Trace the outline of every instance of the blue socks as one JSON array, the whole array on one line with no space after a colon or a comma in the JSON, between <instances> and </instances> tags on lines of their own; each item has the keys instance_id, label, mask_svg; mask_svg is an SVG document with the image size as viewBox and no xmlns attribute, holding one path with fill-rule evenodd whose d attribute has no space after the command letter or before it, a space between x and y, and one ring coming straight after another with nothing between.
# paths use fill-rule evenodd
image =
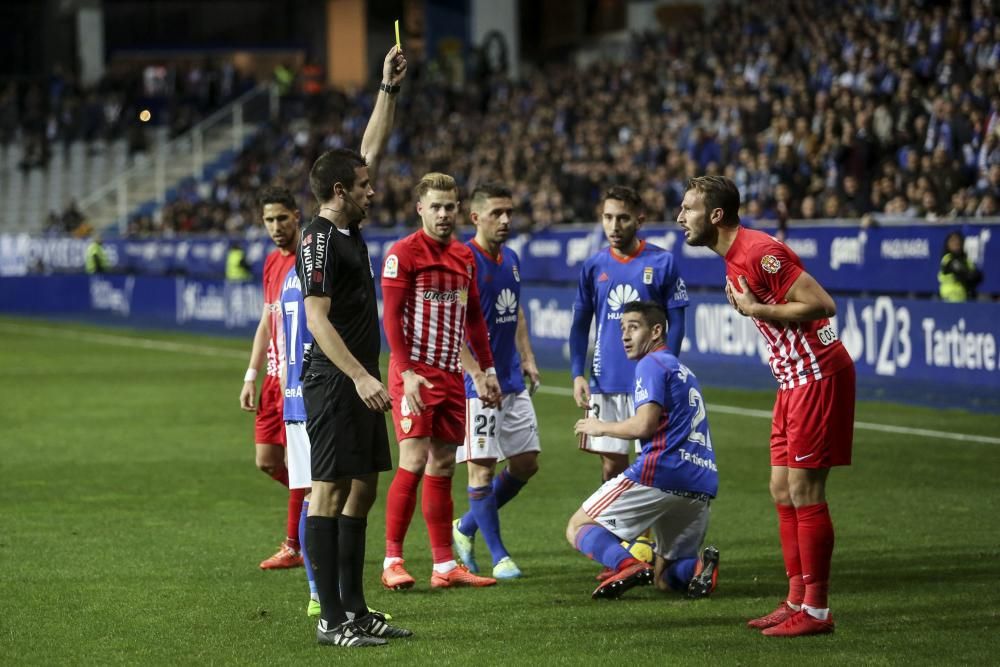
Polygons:
<instances>
[{"instance_id":1,"label":"blue socks","mask_svg":"<svg viewBox=\"0 0 1000 667\"><path fill-rule=\"evenodd\" d=\"M307 577L311 598L317 599L317 589L309 556L308 551L305 547L305 542L304 538L306 529L306 522L308 514L309 500L303 502L299 520L299 533L302 545L301 552Z\"/></svg>"},{"instance_id":2,"label":"blue socks","mask_svg":"<svg viewBox=\"0 0 1000 667\"><path fill-rule=\"evenodd\" d=\"M469 486L468 491L470 510L468 514L471 514L479 528L490 551L494 565L504 558L509 556L500 536L500 526L496 498L492 486L474 487Z\"/></svg>"},{"instance_id":3,"label":"blue socks","mask_svg":"<svg viewBox=\"0 0 1000 667\"><path fill-rule=\"evenodd\" d=\"M595 524L589 524L582 527L577 533L575 543L576 549L588 557L616 571L624 561L632 557L628 550L623 547L619 538L603 527Z\"/></svg>"},{"instance_id":4,"label":"blue socks","mask_svg":"<svg viewBox=\"0 0 1000 667\"><path fill-rule=\"evenodd\" d=\"M518 479L511 474L506 467L499 474L494 477L492 486L498 510L517 495L521 489L525 486L526 482Z\"/></svg>"},{"instance_id":5,"label":"blue socks","mask_svg":"<svg viewBox=\"0 0 1000 667\"><path fill-rule=\"evenodd\" d=\"M687 586L694 575L698 560L697 558L687 558L674 561L666 568L661 577L668 585L672 590L683 592L687 590Z\"/></svg>"},{"instance_id":6,"label":"blue socks","mask_svg":"<svg viewBox=\"0 0 1000 667\"><path fill-rule=\"evenodd\" d=\"M519 480L511 474L505 467L499 474L495 475L492 484L492 488L498 510L517 495L527 482ZM477 520L471 510L461 518L458 528L461 532L469 537L473 537L479 527Z\"/></svg>"}]
</instances>

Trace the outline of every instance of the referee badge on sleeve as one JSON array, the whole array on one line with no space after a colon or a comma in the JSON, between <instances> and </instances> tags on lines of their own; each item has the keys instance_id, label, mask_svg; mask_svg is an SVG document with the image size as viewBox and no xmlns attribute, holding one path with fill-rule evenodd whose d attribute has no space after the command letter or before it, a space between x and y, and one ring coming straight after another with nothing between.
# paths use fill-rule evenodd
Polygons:
<instances>
[{"instance_id":1,"label":"referee badge on sleeve","mask_svg":"<svg viewBox=\"0 0 1000 667\"><path fill-rule=\"evenodd\" d=\"M653 281L653 267L645 267L643 273L643 283L647 285L651 285Z\"/></svg>"}]
</instances>

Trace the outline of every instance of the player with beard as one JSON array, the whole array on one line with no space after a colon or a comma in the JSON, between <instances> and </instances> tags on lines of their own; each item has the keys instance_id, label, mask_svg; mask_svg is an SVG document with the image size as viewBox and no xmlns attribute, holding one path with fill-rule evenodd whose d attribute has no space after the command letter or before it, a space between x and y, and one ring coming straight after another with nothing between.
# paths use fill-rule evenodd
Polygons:
<instances>
[{"instance_id":1,"label":"player with beard","mask_svg":"<svg viewBox=\"0 0 1000 667\"><path fill-rule=\"evenodd\" d=\"M392 468L384 411L389 409L389 397L379 374L380 335L374 277L368 251L360 230L374 193L371 183L391 131L395 107L395 95L406 72L406 61L396 46L386 55L380 92L362 141L361 154L345 148L321 154L310 171L310 187L319 204L319 214L302 230L302 242L296 266L303 296L307 327L314 339L309 363L303 375L302 390L306 411L312 482L311 501L306 522L306 543L322 610L316 636L319 643L347 647L367 647L387 644L386 639L411 636L411 631L389 625L385 615L369 610L362 590L367 516L376 496L378 473Z\"/></svg>"},{"instance_id":2,"label":"player with beard","mask_svg":"<svg viewBox=\"0 0 1000 667\"><path fill-rule=\"evenodd\" d=\"M837 313L834 300L804 268L800 259L788 246L765 233L739 225L740 193L729 178L708 175L690 180L677 219L690 246L706 246L725 259L727 299L736 311L751 318L768 345L771 371L780 384L773 412L770 445L770 491L778 513L781 549L789 584L787 598L772 612L747 623L767 636L797 636L828 633L835 630L827 595L835 534L824 492L831 467L851 465L855 400L855 368L829 319Z\"/></svg>"},{"instance_id":3,"label":"player with beard","mask_svg":"<svg viewBox=\"0 0 1000 667\"><path fill-rule=\"evenodd\" d=\"M521 571L509 554L502 540L498 510L515 497L537 471L540 446L535 412L530 396L539 385L540 377L531 348L527 322L521 303L520 259L515 251L505 245L512 230L513 201L510 189L499 183L486 183L476 188L471 195L470 218L476 228L475 237L466 244L474 255L481 308L487 323L491 348L502 393L499 406L487 407L479 394L485 391L485 377L468 346L463 346L461 360L466 372L466 424L464 444L458 448L456 461L467 463L469 511L453 524L453 536L456 552L470 571L476 573L479 569L474 556L474 536L481 531L492 558L494 579L520 578ZM494 475L497 463L506 460L508 465L498 474Z\"/></svg>"},{"instance_id":4,"label":"player with beard","mask_svg":"<svg viewBox=\"0 0 1000 667\"><path fill-rule=\"evenodd\" d=\"M414 191L423 228L394 243L384 262L382 274L385 330L390 347L389 379L394 424L400 452L398 469L388 492L386 507L386 553L382 578L384 587L400 591L412 587L416 581L403 567L403 542L415 509L418 486L423 479L422 508L433 556L432 588L494 585L497 579L478 576L456 563L452 550L452 485L458 445L463 442L465 422L465 389L460 354L467 338L475 354L478 369L484 374L481 397L486 408L495 406L501 395L477 285L476 262L469 247L452 238L459 207L458 188L452 176L432 172L422 177Z\"/></svg>"},{"instance_id":5,"label":"player with beard","mask_svg":"<svg viewBox=\"0 0 1000 667\"><path fill-rule=\"evenodd\" d=\"M665 334L667 347L676 356L680 356L689 297L671 252L638 238L637 234L645 219L643 201L632 188L617 186L608 189L603 199L601 224L610 247L601 250L585 261L580 275L570 334L571 374L573 378L573 395L578 406L597 419L612 422L628 419L635 415L631 389L636 363L626 357L619 339L619 324L624 304L636 300L651 300L661 305L667 313L668 330ZM603 481L611 480L627 468L633 441L609 435L592 437L585 434L580 436L579 449L601 456ZM589 383L584 373L591 322L596 317L595 351L591 365ZM606 567L596 578L604 579L613 573Z\"/></svg>"},{"instance_id":6,"label":"player with beard","mask_svg":"<svg viewBox=\"0 0 1000 667\"><path fill-rule=\"evenodd\" d=\"M287 488L289 483L285 452L286 442L283 415L283 399L279 369L283 363L282 322L280 299L282 284L290 268L294 266L299 239L299 209L291 193L286 188L266 187L259 192L257 200L265 228L277 248L268 255L265 261L263 275L264 306L253 341L249 364L240 395L240 405L243 410L256 412L255 424L256 464L259 469ZM261 569L280 569L297 567L303 564L298 526L304 495L303 489L290 489L288 496L286 537L275 554L259 564ZM262 366L266 368L259 401L255 407L256 379Z\"/></svg>"}]
</instances>

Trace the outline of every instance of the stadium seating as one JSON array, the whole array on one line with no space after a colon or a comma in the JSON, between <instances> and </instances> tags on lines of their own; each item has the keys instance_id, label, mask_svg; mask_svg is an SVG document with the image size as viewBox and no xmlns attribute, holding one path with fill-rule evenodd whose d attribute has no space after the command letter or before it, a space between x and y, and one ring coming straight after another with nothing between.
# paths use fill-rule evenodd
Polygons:
<instances>
[{"instance_id":1,"label":"stadium seating","mask_svg":"<svg viewBox=\"0 0 1000 667\"><path fill-rule=\"evenodd\" d=\"M631 38L622 61L579 58L588 64L545 63L524 67L521 80L477 73L451 83L434 62L416 63L399 103L398 126L380 175L373 224L388 227L413 223L411 184L424 171L452 172L464 188L494 177L513 184L521 228L593 220L599 191L611 182L632 185L642 193L652 220L672 220L689 176L720 172L736 180L746 201L742 217L751 222L830 218L892 217L905 219L986 218L1000 215L1000 96L1000 26L979 2L946 6L877 1L842 5L814 0L790 4L789 12L774 12L772 3L756 0L723 7L707 24L679 24ZM261 184L278 181L294 188L304 203L311 201L305 174L314 157L334 146L358 146L373 99L370 89L353 95L331 90L320 110L274 130L237 158L231 172L176 194L177 203L136 218L127 231L138 236L191 231L239 232L254 225L253 193Z\"/></svg>"}]
</instances>

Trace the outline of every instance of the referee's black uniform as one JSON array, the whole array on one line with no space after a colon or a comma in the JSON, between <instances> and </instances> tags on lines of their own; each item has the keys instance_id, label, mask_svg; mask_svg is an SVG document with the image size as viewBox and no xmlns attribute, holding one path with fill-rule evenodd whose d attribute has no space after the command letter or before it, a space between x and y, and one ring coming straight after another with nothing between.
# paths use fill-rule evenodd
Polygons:
<instances>
[{"instance_id":1,"label":"referee's black uniform","mask_svg":"<svg viewBox=\"0 0 1000 667\"><path fill-rule=\"evenodd\" d=\"M310 296L329 297L331 302L328 318L350 352L374 378L381 380L379 368L380 338L374 278L367 247L356 224L342 231L325 218L315 217L304 229L295 267L301 282L304 300ZM370 410L358 395L353 380L331 363L318 344L314 344L302 385L307 417L307 431L311 446L312 480L327 482L391 470L391 460L384 413Z\"/></svg>"}]
</instances>

